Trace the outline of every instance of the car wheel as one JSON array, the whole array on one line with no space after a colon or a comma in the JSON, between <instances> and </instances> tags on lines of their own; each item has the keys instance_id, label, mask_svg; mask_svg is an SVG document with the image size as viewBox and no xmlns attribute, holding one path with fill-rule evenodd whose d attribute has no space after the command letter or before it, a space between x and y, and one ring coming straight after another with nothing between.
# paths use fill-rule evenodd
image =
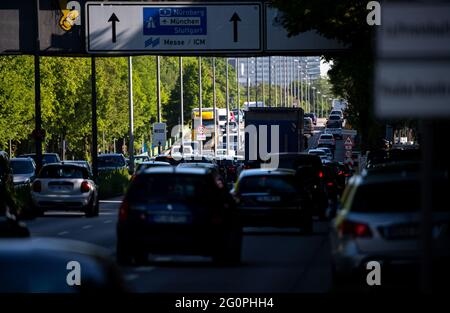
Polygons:
<instances>
[{"instance_id":1,"label":"car wheel","mask_svg":"<svg viewBox=\"0 0 450 313\"><path fill-rule=\"evenodd\" d=\"M225 242L219 250L213 256L213 263L220 265L227 266L235 266L241 264L242 248L242 235L240 231L233 231L225 236Z\"/></svg>"},{"instance_id":2,"label":"car wheel","mask_svg":"<svg viewBox=\"0 0 450 313\"><path fill-rule=\"evenodd\" d=\"M98 206L97 208L98 203L96 204L94 204L94 199L91 199L91 200L85 210L85 216L88 217L93 217L98 216Z\"/></svg>"},{"instance_id":3,"label":"car wheel","mask_svg":"<svg viewBox=\"0 0 450 313\"><path fill-rule=\"evenodd\" d=\"M132 265L132 261L133 259L132 255L129 250L129 249L125 248L123 243L118 240L116 247L116 255L118 264L124 266L128 266Z\"/></svg>"},{"instance_id":4,"label":"car wheel","mask_svg":"<svg viewBox=\"0 0 450 313\"><path fill-rule=\"evenodd\" d=\"M301 228L301 232L306 235L310 235L313 234L313 220L312 216L310 216L304 219L306 220L302 223Z\"/></svg>"}]
</instances>

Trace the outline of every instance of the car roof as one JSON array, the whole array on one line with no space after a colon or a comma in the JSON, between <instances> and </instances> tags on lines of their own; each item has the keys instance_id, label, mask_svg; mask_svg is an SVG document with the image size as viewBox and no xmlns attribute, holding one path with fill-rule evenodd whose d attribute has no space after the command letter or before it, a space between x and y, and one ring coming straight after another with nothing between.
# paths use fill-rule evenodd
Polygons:
<instances>
[{"instance_id":1,"label":"car roof","mask_svg":"<svg viewBox=\"0 0 450 313\"><path fill-rule=\"evenodd\" d=\"M30 157L18 157L10 159L11 163L13 161L26 162L24 161L30 162L34 162L34 160Z\"/></svg>"},{"instance_id":2,"label":"car roof","mask_svg":"<svg viewBox=\"0 0 450 313\"><path fill-rule=\"evenodd\" d=\"M122 158L123 154L111 153L106 153L104 154L99 154L98 157L109 156L121 156Z\"/></svg>"},{"instance_id":3,"label":"car roof","mask_svg":"<svg viewBox=\"0 0 450 313\"><path fill-rule=\"evenodd\" d=\"M210 169L203 167L151 167L153 168L149 168L142 171L141 174L171 174L192 175L204 175L210 173Z\"/></svg>"},{"instance_id":4,"label":"car roof","mask_svg":"<svg viewBox=\"0 0 450 313\"><path fill-rule=\"evenodd\" d=\"M257 169L250 169L242 171L240 175L240 178L244 177L255 176L260 176L265 175L263 176L271 175L275 176L290 175L295 175L295 170L289 169L280 168L278 169L267 169L259 168Z\"/></svg>"},{"instance_id":5,"label":"car roof","mask_svg":"<svg viewBox=\"0 0 450 313\"><path fill-rule=\"evenodd\" d=\"M152 160L150 161L145 161L139 164L142 165L151 165L155 164L166 165L170 165L170 163L169 162L159 161Z\"/></svg>"}]
</instances>

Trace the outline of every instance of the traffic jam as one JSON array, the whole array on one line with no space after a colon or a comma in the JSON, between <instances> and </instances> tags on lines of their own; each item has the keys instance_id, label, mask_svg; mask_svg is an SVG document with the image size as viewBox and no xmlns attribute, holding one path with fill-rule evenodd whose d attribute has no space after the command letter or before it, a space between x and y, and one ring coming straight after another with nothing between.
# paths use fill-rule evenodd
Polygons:
<instances>
[{"instance_id":1,"label":"traffic jam","mask_svg":"<svg viewBox=\"0 0 450 313\"><path fill-rule=\"evenodd\" d=\"M0 294L63 294L141 293L149 295L162 312L175 308L187 312L225 309L254 310L277 310L300 294L394 294L400 292L429 294L448 290L450 274L450 207L446 198L450 189L448 161L444 147L448 139L448 97L444 97L448 52L433 54L442 38L431 34L434 27L423 29L435 12L438 20L448 22L450 6L444 5L440 14L435 5L381 4L386 15L386 28L379 26L377 0L362 7L354 1L328 9L328 1L291 1L183 2L73 1L61 3L27 0L20 4L0 4L0 34L7 36L3 28L13 30L0 45ZM34 7L38 49L24 45L24 25L10 11L22 13Z\"/></svg>"}]
</instances>

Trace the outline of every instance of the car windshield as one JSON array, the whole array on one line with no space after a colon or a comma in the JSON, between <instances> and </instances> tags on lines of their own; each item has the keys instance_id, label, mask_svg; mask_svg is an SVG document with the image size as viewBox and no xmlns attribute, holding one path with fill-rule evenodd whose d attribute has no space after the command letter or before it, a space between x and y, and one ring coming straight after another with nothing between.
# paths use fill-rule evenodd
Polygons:
<instances>
[{"instance_id":1,"label":"car windshield","mask_svg":"<svg viewBox=\"0 0 450 313\"><path fill-rule=\"evenodd\" d=\"M160 202L164 203L176 201L177 202L193 202L198 203L207 201L208 197L205 197L211 192L210 187L203 175L166 175L162 174L160 175L138 175L130 187L128 197L130 201L143 203Z\"/></svg>"},{"instance_id":2,"label":"car windshield","mask_svg":"<svg viewBox=\"0 0 450 313\"><path fill-rule=\"evenodd\" d=\"M99 168L112 167L125 167L126 165L124 158L120 156L99 156L98 159L98 166Z\"/></svg>"},{"instance_id":3,"label":"car windshield","mask_svg":"<svg viewBox=\"0 0 450 313\"><path fill-rule=\"evenodd\" d=\"M355 193L351 206L351 212L375 212L379 213L400 212L414 212L420 210L420 184L416 181L406 181L394 182L384 181L381 183L373 183L360 186ZM449 181L440 180L434 182L432 190L433 196L433 211L450 211L450 208L444 198L450 189L450 185Z\"/></svg>"},{"instance_id":4,"label":"car windshield","mask_svg":"<svg viewBox=\"0 0 450 313\"><path fill-rule=\"evenodd\" d=\"M11 167L13 175L14 174L27 174L32 173L34 172L34 168L31 162L25 161L17 161L12 159L10 162Z\"/></svg>"},{"instance_id":5,"label":"car windshield","mask_svg":"<svg viewBox=\"0 0 450 313\"><path fill-rule=\"evenodd\" d=\"M74 179L78 178L87 179L88 177L87 169L76 166L47 166L42 169L39 175L39 178L47 178L60 179L58 178Z\"/></svg>"},{"instance_id":6,"label":"car windshield","mask_svg":"<svg viewBox=\"0 0 450 313\"><path fill-rule=\"evenodd\" d=\"M331 115L329 118L329 120L339 120L340 118L340 116L338 115Z\"/></svg>"},{"instance_id":7,"label":"car windshield","mask_svg":"<svg viewBox=\"0 0 450 313\"><path fill-rule=\"evenodd\" d=\"M296 193L295 180L294 176L270 175L261 175L256 176L252 176L243 178L239 185L239 191L242 193Z\"/></svg>"}]
</instances>

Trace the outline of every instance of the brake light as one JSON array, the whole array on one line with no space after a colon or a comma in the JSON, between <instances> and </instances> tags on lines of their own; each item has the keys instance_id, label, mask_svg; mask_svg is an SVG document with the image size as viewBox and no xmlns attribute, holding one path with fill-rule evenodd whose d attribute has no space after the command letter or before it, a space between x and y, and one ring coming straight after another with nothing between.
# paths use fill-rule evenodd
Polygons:
<instances>
[{"instance_id":1,"label":"brake light","mask_svg":"<svg viewBox=\"0 0 450 313\"><path fill-rule=\"evenodd\" d=\"M319 174L319 178L323 178L324 175L322 171L320 171Z\"/></svg>"},{"instance_id":2,"label":"brake light","mask_svg":"<svg viewBox=\"0 0 450 313\"><path fill-rule=\"evenodd\" d=\"M363 223L355 222L346 220L342 222L339 226L338 231L341 236L344 235L349 235L356 238L356 237L361 238L367 238L372 237L372 233L368 225Z\"/></svg>"},{"instance_id":3,"label":"brake light","mask_svg":"<svg viewBox=\"0 0 450 313\"><path fill-rule=\"evenodd\" d=\"M41 192L42 188L41 182L38 180L34 182L32 186L32 190L35 192Z\"/></svg>"},{"instance_id":4,"label":"brake light","mask_svg":"<svg viewBox=\"0 0 450 313\"><path fill-rule=\"evenodd\" d=\"M119 209L119 221L125 221L127 219L129 210L129 204L127 200L125 199L124 199Z\"/></svg>"},{"instance_id":5,"label":"brake light","mask_svg":"<svg viewBox=\"0 0 450 313\"><path fill-rule=\"evenodd\" d=\"M83 181L81 184L81 188L80 188L82 193L85 193L90 191L91 190L91 186L89 182L87 181Z\"/></svg>"},{"instance_id":6,"label":"brake light","mask_svg":"<svg viewBox=\"0 0 450 313\"><path fill-rule=\"evenodd\" d=\"M329 182L328 181L327 186L333 186L333 182Z\"/></svg>"},{"instance_id":7,"label":"brake light","mask_svg":"<svg viewBox=\"0 0 450 313\"><path fill-rule=\"evenodd\" d=\"M339 171L338 174L339 175L343 175L343 171Z\"/></svg>"}]
</instances>

